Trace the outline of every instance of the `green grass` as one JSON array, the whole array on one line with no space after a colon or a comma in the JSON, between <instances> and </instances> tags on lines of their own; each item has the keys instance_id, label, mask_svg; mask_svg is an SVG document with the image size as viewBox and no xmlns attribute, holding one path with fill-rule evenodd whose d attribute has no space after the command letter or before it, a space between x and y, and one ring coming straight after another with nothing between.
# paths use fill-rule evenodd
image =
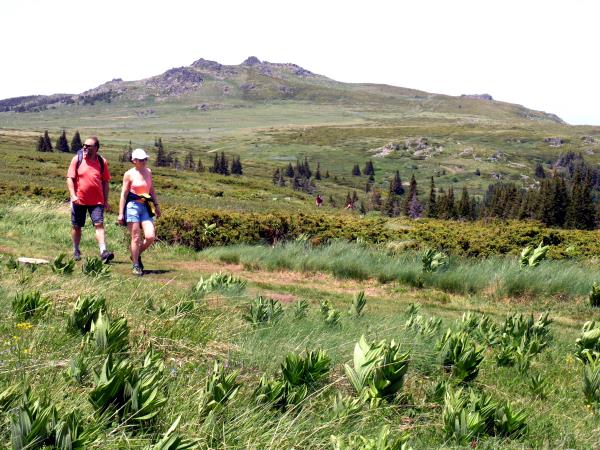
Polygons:
<instances>
[{"instance_id":1,"label":"green grass","mask_svg":"<svg viewBox=\"0 0 600 450\"><path fill-rule=\"evenodd\" d=\"M108 424L100 428L99 440L92 448L142 448L152 442L181 414L180 434L200 440L202 448L330 448L330 436L357 432L373 438L385 422L396 432L409 431L413 448L455 447L442 436L441 407L429 401L426 393L444 376L435 342L447 327L456 327L463 311L484 312L499 324L508 312L536 313L551 310L553 339L548 349L534 359L529 374L540 374L549 384L547 399L535 398L529 391L527 379L514 368L496 367L492 351L488 350L474 386L527 412L528 433L519 439L480 438L479 448L589 448L595 445L593 430L598 426L598 415L583 402L581 366L572 356L581 323L592 318L600 318L596 310L580 302L587 278L595 276L596 270L575 262L546 262L530 273L519 271L513 258L491 258L480 261L452 259L447 271L426 276L424 289L412 289L406 280L377 282L378 275L420 274L418 256L406 252L392 257L367 247L340 243L314 248L295 243L276 247L237 247L213 249L198 253L179 247L159 246L149 251L145 265L163 270L140 279L129 275L121 229L109 226L109 240L118 255L108 279L90 279L78 269L71 275L56 275L46 266L32 272L25 268L13 270L5 266L9 253L50 257L68 246L68 215L65 210L32 204L2 207L0 217L0 323L0 390L10 385L31 386L34 396L46 396L64 412L78 407L87 427L99 421L86 397L94 384L89 371L99 367L102 358L67 329L67 318L77 296L95 293L106 296L108 311L113 317L124 316L130 325L130 356L136 365L149 346L161 354L166 366L167 402L152 429L136 430L126 424ZM366 406L345 421L334 416L331 405L336 394L353 395L342 365L351 361L353 347L363 333L368 340L395 339L412 355L402 401L370 410ZM287 353L323 348L333 360L330 377L295 411L280 412L253 403L250 397L262 374L275 375ZM223 361L228 369L240 371L241 391L213 421L202 421L198 413L199 390L215 360ZM248 281L247 291L233 296L210 294L196 303L191 311L178 312L176 308L188 300L191 288L201 276L234 268L237 276ZM53 302L49 313L34 322L20 322L12 315L10 303L15 294L24 290L38 290ZM253 327L241 318L255 294L285 298L283 319L265 326ZM426 339L405 328L409 303L421 304L420 315L442 317L443 323L436 336ZM507 290L525 283L535 285L535 297L519 292L518 298L502 293L482 292L499 273ZM81 384L64 377L70 362L82 353L89 368ZM326 326L318 305L324 299L342 313L339 326ZM367 301L362 318L352 318L347 312L353 295L365 289ZM292 302L305 298L310 303L308 315L302 319L293 319ZM0 412L0 443L9 446L9 412ZM85 229L83 252L96 251L90 231ZM462 295L461 284L469 279L475 295ZM247 271L235 266L222 266L213 259L246 264ZM566 297L555 295L555 291L568 290ZM280 272L284 268L310 273Z\"/></svg>"},{"instance_id":2,"label":"green grass","mask_svg":"<svg viewBox=\"0 0 600 450\"><path fill-rule=\"evenodd\" d=\"M432 274L422 273L421 255L410 251L396 255L387 255L384 248L366 247L344 242L334 242L327 245L312 247L303 243L289 243L271 247L238 245L205 249L202 254L209 258L230 263L238 263L250 268L273 271L283 269L306 272L327 272L340 279L364 280L371 278L384 282L397 281L413 287L426 286L450 293L464 295L483 295L495 299L510 297L538 297L561 296L581 297L587 294L596 280L600 279L600 271L581 262L567 261L545 261L537 268L525 270L519 268L517 257L491 257L483 259L452 258L448 268Z\"/></svg>"}]
</instances>

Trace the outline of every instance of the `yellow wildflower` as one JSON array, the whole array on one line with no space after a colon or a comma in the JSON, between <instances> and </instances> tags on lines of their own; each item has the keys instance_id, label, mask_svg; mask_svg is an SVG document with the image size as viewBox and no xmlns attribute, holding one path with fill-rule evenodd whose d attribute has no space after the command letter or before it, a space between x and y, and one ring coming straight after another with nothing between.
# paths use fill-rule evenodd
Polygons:
<instances>
[{"instance_id":1,"label":"yellow wildflower","mask_svg":"<svg viewBox=\"0 0 600 450\"><path fill-rule=\"evenodd\" d=\"M17 323L16 327L21 330L27 330L33 327L33 326L31 323L27 322L20 322L22 323Z\"/></svg>"}]
</instances>

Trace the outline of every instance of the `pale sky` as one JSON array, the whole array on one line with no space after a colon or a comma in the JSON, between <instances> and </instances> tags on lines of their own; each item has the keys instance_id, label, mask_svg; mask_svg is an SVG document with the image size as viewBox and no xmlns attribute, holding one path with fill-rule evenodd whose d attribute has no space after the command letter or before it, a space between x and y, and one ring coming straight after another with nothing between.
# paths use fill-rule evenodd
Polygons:
<instances>
[{"instance_id":1,"label":"pale sky","mask_svg":"<svg viewBox=\"0 0 600 450\"><path fill-rule=\"evenodd\" d=\"M187 65L201 57L225 64L238 64L251 55L272 62L292 62L339 81L383 83L442 94L489 93L496 99L554 113L570 123L600 125L600 91L598 87L600 2L591 0L501 0L388 0L219 1L55 0L1 0L0 5L0 99L31 94L79 93L114 78L134 80L159 74L170 68Z\"/></svg>"}]
</instances>

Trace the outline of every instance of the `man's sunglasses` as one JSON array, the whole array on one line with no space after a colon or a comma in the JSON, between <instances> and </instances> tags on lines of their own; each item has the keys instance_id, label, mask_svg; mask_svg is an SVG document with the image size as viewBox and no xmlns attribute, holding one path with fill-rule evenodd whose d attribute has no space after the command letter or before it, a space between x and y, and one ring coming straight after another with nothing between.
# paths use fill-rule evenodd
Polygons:
<instances>
[{"instance_id":1,"label":"man's sunglasses","mask_svg":"<svg viewBox=\"0 0 600 450\"><path fill-rule=\"evenodd\" d=\"M93 148L97 146L95 144L91 145L85 144L84 143L83 148Z\"/></svg>"}]
</instances>

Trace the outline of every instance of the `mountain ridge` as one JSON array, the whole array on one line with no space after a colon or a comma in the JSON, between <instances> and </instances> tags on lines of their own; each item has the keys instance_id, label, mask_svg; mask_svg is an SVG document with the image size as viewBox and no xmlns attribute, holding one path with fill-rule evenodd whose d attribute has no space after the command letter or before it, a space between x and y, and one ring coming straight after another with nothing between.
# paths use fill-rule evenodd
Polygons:
<instances>
[{"instance_id":1,"label":"mountain ridge","mask_svg":"<svg viewBox=\"0 0 600 450\"><path fill-rule=\"evenodd\" d=\"M39 112L49 108L66 107L73 104L93 105L97 102L109 103L121 100L156 102L180 101L184 102L239 101L246 102L292 100L316 103L367 105L377 104L384 108L397 107L416 112L450 112L479 115L492 118L545 121L561 124L566 123L555 114L534 110L521 105L497 101L490 94L464 94L459 96L431 93L415 89L375 83L343 83L313 72L293 63L274 63L251 56L238 65L225 65L215 61L199 58L187 66L171 68L160 74L140 80L125 81L118 77L78 94L61 94L22 96L0 100L0 112Z\"/></svg>"}]
</instances>

